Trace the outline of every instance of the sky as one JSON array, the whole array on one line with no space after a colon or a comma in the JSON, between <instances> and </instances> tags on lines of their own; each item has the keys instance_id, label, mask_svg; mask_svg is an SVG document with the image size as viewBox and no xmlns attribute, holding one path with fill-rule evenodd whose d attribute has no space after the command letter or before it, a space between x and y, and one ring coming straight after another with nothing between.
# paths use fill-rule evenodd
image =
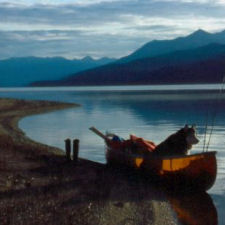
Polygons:
<instances>
[{"instance_id":1,"label":"sky","mask_svg":"<svg viewBox=\"0 0 225 225\"><path fill-rule=\"evenodd\" d=\"M139 48L144 44L152 40L174 39L174 38L187 35L198 29L203 29L209 32L217 32L225 30L225 0L7 0L0 0L0 59L29 56L47 57L60 56L72 59L85 57L87 55L95 58L106 57L120 58L129 54Z\"/></svg>"}]
</instances>

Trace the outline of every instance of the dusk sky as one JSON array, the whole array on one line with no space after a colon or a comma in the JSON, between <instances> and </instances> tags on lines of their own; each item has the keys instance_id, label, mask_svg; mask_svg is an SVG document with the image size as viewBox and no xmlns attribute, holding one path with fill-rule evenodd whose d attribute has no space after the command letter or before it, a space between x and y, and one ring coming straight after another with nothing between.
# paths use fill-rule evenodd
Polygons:
<instances>
[{"instance_id":1,"label":"dusk sky","mask_svg":"<svg viewBox=\"0 0 225 225\"><path fill-rule=\"evenodd\" d=\"M180 36L184 36L198 29L203 29L209 32L218 32L225 29L225 0L117 0L11 0L0 0L0 59L12 57L32 56L38 56L42 57L51 56L61 56L69 58L80 58L89 55L96 58L107 56L118 58L129 54L147 42L156 39L172 39Z\"/></svg>"}]
</instances>

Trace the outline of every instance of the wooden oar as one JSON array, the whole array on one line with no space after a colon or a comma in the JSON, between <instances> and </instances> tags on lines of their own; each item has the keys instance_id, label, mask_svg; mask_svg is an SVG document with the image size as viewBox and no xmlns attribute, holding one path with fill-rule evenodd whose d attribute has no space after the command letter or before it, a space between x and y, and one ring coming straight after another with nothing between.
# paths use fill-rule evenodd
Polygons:
<instances>
[{"instance_id":1,"label":"wooden oar","mask_svg":"<svg viewBox=\"0 0 225 225\"><path fill-rule=\"evenodd\" d=\"M105 135L97 129L94 127L90 127L89 129L102 138L106 141L107 141L111 140Z\"/></svg>"}]
</instances>

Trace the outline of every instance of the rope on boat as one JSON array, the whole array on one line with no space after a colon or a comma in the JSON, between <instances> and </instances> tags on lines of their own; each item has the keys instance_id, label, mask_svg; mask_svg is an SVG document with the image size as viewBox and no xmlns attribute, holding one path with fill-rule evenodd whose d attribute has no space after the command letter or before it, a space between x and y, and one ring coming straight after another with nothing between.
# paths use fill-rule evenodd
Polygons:
<instances>
[{"instance_id":1,"label":"rope on boat","mask_svg":"<svg viewBox=\"0 0 225 225\"><path fill-rule=\"evenodd\" d=\"M206 151L207 153L210 144L211 138L214 128L215 121L218 111L218 107L216 107L213 113L212 118L211 130L210 130L208 142L206 147ZM224 90L225 80L225 76L224 74L221 87L218 93L216 101L217 101L217 103L218 105L220 101ZM206 130L206 132L205 137L207 134L207 129ZM206 124L206 126L207 128L208 124ZM203 150L204 152L204 147Z\"/></svg>"}]
</instances>

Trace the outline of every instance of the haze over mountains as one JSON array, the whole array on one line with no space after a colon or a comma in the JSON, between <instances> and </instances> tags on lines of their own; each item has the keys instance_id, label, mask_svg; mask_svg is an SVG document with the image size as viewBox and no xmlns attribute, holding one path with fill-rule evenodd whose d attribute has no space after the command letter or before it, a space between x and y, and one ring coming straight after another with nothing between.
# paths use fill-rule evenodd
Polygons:
<instances>
[{"instance_id":1,"label":"haze over mountains","mask_svg":"<svg viewBox=\"0 0 225 225\"><path fill-rule=\"evenodd\" d=\"M213 34L198 29L197 31L185 37L181 37L171 40L154 40L146 44L131 54L116 61L112 59L105 58L97 60L87 57L81 60L68 60L60 57L50 58L39 58L35 57L19 58L14 58L0 61L0 86L25 86L29 84L33 86L61 86L84 85L114 85L137 84L161 84L184 83L216 83L221 81L225 73L225 31Z\"/></svg>"},{"instance_id":2,"label":"haze over mountains","mask_svg":"<svg viewBox=\"0 0 225 225\"><path fill-rule=\"evenodd\" d=\"M0 60L0 87L4 87L13 86L15 87L20 86L26 86L29 84L38 80L54 80L61 79L70 74L76 73L85 70L100 66L114 61L114 59L107 58L103 58L96 60L92 59L91 57L87 56L86 58L80 59L69 60L61 57L45 58L33 57L13 58L2 60Z\"/></svg>"},{"instance_id":3,"label":"haze over mountains","mask_svg":"<svg viewBox=\"0 0 225 225\"><path fill-rule=\"evenodd\" d=\"M57 86L62 85L66 86L71 85L114 85L137 84L161 84L184 83L214 83L221 82L225 72L225 31L213 34L208 33L202 30L198 30L190 35L172 40L160 41L151 41L130 55L120 59L113 63L75 74L54 82L37 82L32 85L45 86Z\"/></svg>"}]
</instances>

